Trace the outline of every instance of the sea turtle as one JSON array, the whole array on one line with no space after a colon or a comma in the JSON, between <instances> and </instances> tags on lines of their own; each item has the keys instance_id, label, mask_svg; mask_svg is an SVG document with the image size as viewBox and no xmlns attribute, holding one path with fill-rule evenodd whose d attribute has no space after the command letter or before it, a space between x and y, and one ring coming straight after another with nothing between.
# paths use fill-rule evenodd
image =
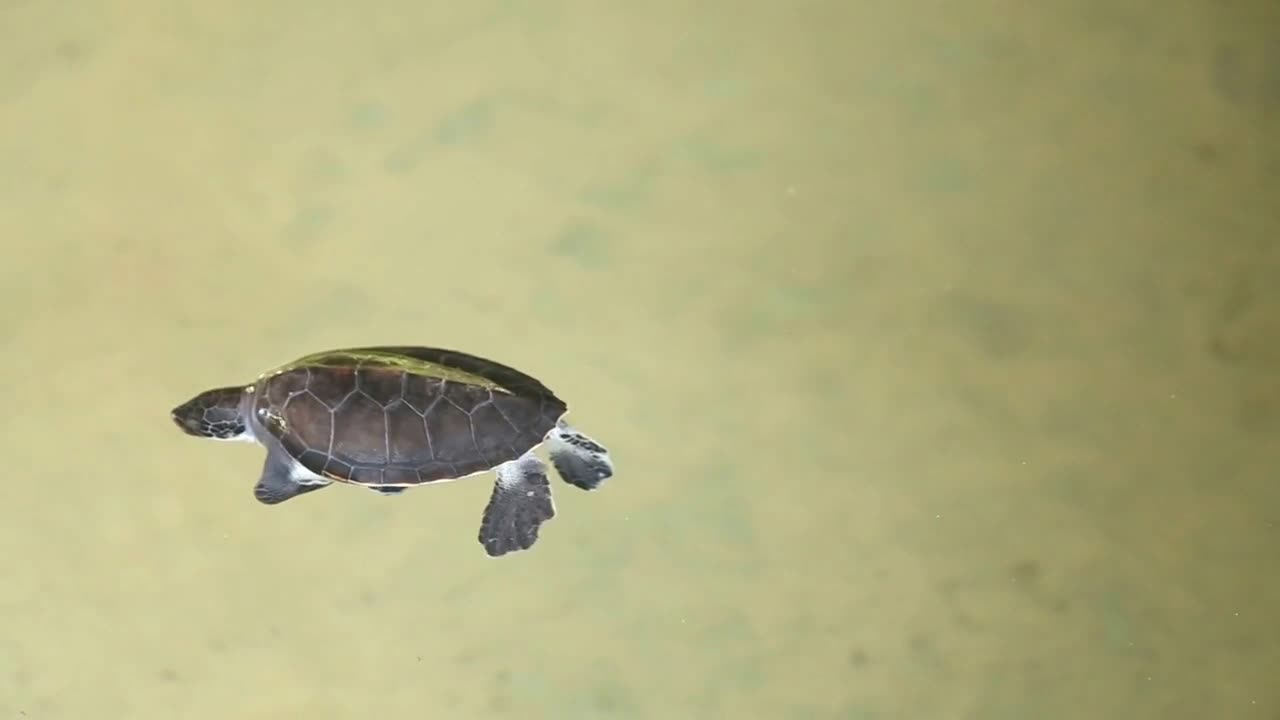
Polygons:
<instances>
[{"instance_id":1,"label":"sea turtle","mask_svg":"<svg viewBox=\"0 0 1280 720\"><path fill-rule=\"evenodd\" d=\"M333 350L312 354L262 374L253 384L207 390L171 410L172 419L187 434L203 438L257 442L268 450L253 496L271 506L336 482L362 486L385 495L399 494L409 487L453 480L496 469L496 481L483 515L478 539L490 557L528 549L536 542L540 525L555 516L547 465L533 452L545 442L551 462L564 482L585 490L595 490L614 473L608 450L567 423L564 418L568 406L538 380L503 364L454 350L405 346L381 346Z\"/></svg>"}]
</instances>

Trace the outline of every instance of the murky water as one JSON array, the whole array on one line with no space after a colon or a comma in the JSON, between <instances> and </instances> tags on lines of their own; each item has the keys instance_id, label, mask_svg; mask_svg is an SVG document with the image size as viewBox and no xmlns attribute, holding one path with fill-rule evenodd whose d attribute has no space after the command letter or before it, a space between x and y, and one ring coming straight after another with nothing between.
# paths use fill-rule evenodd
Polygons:
<instances>
[{"instance_id":1,"label":"murky water","mask_svg":"<svg viewBox=\"0 0 1280 720\"><path fill-rule=\"evenodd\" d=\"M702 718L1280 718L1280 490L1280 5L1189 3L794 3L605 5L569 2L233 2L192 5L153 2L5 3L0 8L1 457L8 472L1 512L0 717L41 719ZM166 411L200 389L251 380L266 368L318 349L370 343L438 344L494 357L536 374L570 402L574 420L613 449L619 475L595 495L556 484L559 512L533 551L490 561L475 539L489 478L386 497L339 486L270 509L252 501L262 450L195 441L176 432Z\"/></svg>"}]
</instances>

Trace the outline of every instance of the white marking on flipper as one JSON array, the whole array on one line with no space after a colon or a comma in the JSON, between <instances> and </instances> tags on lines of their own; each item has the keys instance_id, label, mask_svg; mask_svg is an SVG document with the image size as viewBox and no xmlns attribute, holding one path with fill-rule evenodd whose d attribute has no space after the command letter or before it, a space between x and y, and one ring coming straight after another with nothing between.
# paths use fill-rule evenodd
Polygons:
<instances>
[{"instance_id":1,"label":"white marking on flipper","mask_svg":"<svg viewBox=\"0 0 1280 720\"><path fill-rule=\"evenodd\" d=\"M332 480L311 471L294 458L289 457L289 474L290 480L301 485L327 485L332 483Z\"/></svg>"},{"instance_id":2,"label":"white marking on flipper","mask_svg":"<svg viewBox=\"0 0 1280 720\"><path fill-rule=\"evenodd\" d=\"M500 464L497 469L497 483L506 489L514 489L524 484L528 476L538 474L546 475L547 465L530 450L519 458Z\"/></svg>"}]
</instances>

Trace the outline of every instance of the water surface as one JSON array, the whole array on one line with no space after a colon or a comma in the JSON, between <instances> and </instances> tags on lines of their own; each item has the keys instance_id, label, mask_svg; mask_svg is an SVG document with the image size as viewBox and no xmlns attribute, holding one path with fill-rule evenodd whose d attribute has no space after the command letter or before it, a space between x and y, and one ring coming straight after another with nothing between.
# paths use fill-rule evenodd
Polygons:
<instances>
[{"instance_id":1,"label":"water surface","mask_svg":"<svg viewBox=\"0 0 1280 720\"><path fill-rule=\"evenodd\" d=\"M734 3L430 2L124 3L6 3L0 10L0 454L9 472L0 517L0 716L37 719L704 718L977 719L1276 718L1280 713L1277 572L1280 445L1280 51L1275 4L1043 3ZM533 551L490 561L475 540L488 478L387 497L339 486L269 509L251 499L262 450L192 441L171 426L168 409L201 389L251 380L264 369L318 349L377 343L443 345L494 357L536 374L570 402L573 420L612 449L619 474L595 495L556 484L559 513Z\"/></svg>"}]
</instances>

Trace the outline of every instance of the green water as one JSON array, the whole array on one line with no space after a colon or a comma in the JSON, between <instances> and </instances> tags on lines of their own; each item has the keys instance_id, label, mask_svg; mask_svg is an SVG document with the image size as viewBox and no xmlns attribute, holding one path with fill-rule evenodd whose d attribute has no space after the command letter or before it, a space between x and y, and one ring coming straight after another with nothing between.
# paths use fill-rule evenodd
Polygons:
<instances>
[{"instance_id":1,"label":"green water","mask_svg":"<svg viewBox=\"0 0 1280 720\"><path fill-rule=\"evenodd\" d=\"M336 2L26 2L0 3L0 455L8 476L0 513L0 718L62 720L501 718L1126 720L1280 718L1280 4L1265 2L838 3ZM489 560L475 539L489 477L389 497L338 486L268 509L251 497L263 451L181 436L167 410L201 389L250 381L265 369L318 349L371 344L434 344L494 357L534 374L567 398L574 422L612 449L619 473L597 494L555 484L559 512L533 551Z\"/></svg>"}]
</instances>

